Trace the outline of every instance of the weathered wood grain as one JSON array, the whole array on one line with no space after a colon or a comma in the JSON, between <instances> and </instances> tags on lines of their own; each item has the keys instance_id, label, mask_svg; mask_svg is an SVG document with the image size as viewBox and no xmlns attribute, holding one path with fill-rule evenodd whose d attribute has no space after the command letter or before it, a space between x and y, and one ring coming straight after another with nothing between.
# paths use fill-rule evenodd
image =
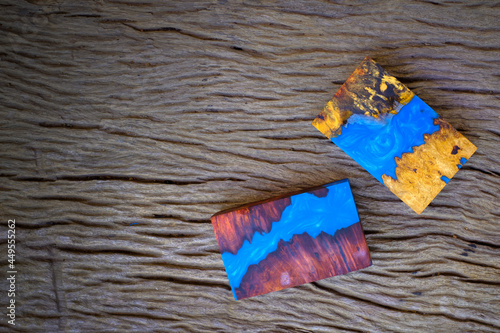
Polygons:
<instances>
[{"instance_id":1,"label":"weathered wood grain","mask_svg":"<svg viewBox=\"0 0 500 333\"><path fill-rule=\"evenodd\" d=\"M2 228L1 249L6 254L6 221L16 218L18 239L17 324L14 331L25 332L154 332L207 332L222 331L295 332L368 331L391 332L491 332L500 330L500 247L499 160L500 6L497 1L190 1L28 1L6 0L0 4L0 188ZM375 265L362 271L238 302L233 300L209 217L220 210L349 177ZM422 214L418 216L313 127L310 122L367 54L410 88L478 147L478 151ZM6 280L1 278L1 308L7 303ZM11 330L2 311L1 331Z\"/></svg>"}]
</instances>

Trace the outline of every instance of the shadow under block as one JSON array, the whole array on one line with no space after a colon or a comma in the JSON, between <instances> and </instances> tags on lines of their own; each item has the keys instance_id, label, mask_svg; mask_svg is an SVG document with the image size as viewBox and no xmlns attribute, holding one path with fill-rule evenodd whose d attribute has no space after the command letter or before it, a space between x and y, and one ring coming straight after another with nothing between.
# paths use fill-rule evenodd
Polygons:
<instances>
[{"instance_id":1,"label":"shadow under block","mask_svg":"<svg viewBox=\"0 0 500 333\"><path fill-rule=\"evenodd\" d=\"M263 294L346 273L370 266L371 262L370 256L348 180L343 180L296 193L250 204L231 210L222 211L214 215L211 219L224 264L234 296L236 300Z\"/></svg>"},{"instance_id":2,"label":"shadow under block","mask_svg":"<svg viewBox=\"0 0 500 333\"><path fill-rule=\"evenodd\" d=\"M323 110L314 120L312 124L321 132L383 184L418 214L422 212L475 151L476 147L405 86L370 58L366 57L328 103Z\"/></svg>"}]
</instances>

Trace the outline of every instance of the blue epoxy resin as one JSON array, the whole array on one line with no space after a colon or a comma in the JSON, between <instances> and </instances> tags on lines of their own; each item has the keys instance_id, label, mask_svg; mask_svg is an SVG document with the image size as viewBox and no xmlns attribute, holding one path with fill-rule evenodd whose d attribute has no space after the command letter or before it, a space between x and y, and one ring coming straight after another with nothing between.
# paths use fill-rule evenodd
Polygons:
<instances>
[{"instance_id":1,"label":"blue epoxy resin","mask_svg":"<svg viewBox=\"0 0 500 333\"><path fill-rule=\"evenodd\" d=\"M382 175L385 174L397 180L395 171L396 167L395 156L401 158L402 153L413 152L413 147L424 144L424 134L431 134L439 130L439 126L434 125L434 120L440 116L416 95L415 95L409 103L401 108L397 114L383 114L378 118L362 115L354 115L349 118L347 124L343 126L341 134L331 140L383 184Z\"/></svg>"},{"instance_id":2,"label":"blue epoxy resin","mask_svg":"<svg viewBox=\"0 0 500 333\"><path fill-rule=\"evenodd\" d=\"M461 169L463 165L464 165L467 160L467 159L463 157L461 158L460 159L460 164L457 164L457 166L460 170Z\"/></svg>"},{"instance_id":3,"label":"blue epoxy resin","mask_svg":"<svg viewBox=\"0 0 500 333\"><path fill-rule=\"evenodd\" d=\"M445 176L441 176L441 178L440 179L446 183L447 183L451 180L449 178Z\"/></svg>"}]
</instances>

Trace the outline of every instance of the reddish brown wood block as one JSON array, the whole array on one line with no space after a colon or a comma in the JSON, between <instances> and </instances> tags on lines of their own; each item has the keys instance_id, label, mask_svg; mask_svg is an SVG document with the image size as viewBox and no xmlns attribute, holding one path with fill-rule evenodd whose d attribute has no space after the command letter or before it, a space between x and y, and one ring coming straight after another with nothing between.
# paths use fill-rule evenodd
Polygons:
<instances>
[{"instance_id":1,"label":"reddish brown wood block","mask_svg":"<svg viewBox=\"0 0 500 333\"><path fill-rule=\"evenodd\" d=\"M371 265L371 260L352 194L347 180L340 181L305 191L250 204L231 210L220 212L212 217L212 222L233 293L236 299L246 298L357 270Z\"/></svg>"}]
</instances>

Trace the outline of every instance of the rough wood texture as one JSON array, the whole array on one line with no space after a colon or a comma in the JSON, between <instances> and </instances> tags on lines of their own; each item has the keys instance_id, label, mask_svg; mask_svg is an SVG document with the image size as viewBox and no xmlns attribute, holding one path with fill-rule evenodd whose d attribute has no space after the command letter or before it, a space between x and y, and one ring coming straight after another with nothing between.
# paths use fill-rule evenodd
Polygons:
<instances>
[{"instance_id":1,"label":"rough wood texture","mask_svg":"<svg viewBox=\"0 0 500 333\"><path fill-rule=\"evenodd\" d=\"M271 1L93 1L4 1L0 4L1 219L2 251L6 251L6 223L9 218L17 219L18 282L17 332L139 331L173 332L254 331L266 332L395 331L500 331L500 255L499 152L500 6L497 1ZM209 217L220 210L349 177L373 260L372 268L239 302L233 300ZM310 123L366 54L398 78L479 148L420 217L316 130ZM2 278L0 297L2 308L7 303L6 280ZM2 318L0 330L11 329Z\"/></svg>"}]
</instances>

